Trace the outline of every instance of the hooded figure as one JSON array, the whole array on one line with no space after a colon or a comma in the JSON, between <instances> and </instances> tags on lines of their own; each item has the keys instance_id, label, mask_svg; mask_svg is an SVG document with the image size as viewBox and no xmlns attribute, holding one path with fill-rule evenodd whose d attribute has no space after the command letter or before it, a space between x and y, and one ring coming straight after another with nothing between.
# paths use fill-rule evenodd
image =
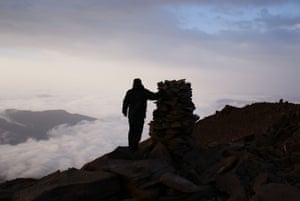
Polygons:
<instances>
[{"instance_id":1,"label":"hooded figure","mask_svg":"<svg viewBox=\"0 0 300 201\"><path fill-rule=\"evenodd\" d=\"M123 112L124 116L128 116L129 124L129 132L128 137L129 145L129 149L134 152L138 149L138 145L141 138L142 132L143 130L144 120L146 116L147 100L156 100L157 98L157 94L145 89L142 83L141 79L137 78L133 80L133 85L132 89L128 90L123 101L122 114Z\"/></svg>"}]
</instances>

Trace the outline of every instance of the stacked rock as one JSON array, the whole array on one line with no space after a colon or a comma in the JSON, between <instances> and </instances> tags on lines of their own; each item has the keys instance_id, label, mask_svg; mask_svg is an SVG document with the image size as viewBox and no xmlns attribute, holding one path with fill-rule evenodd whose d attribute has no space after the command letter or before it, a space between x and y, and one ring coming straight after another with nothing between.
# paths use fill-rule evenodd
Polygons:
<instances>
[{"instance_id":1,"label":"stacked rock","mask_svg":"<svg viewBox=\"0 0 300 201\"><path fill-rule=\"evenodd\" d=\"M183 154L187 148L188 150L190 146L188 140L192 134L194 124L197 119L197 116L193 114L195 107L192 101L192 93L191 84L186 82L183 78L183 80L178 80L159 82L158 85L159 94L159 98L156 103L158 108L153 112L153 121L150 122L150 135L153 142L159 142L163 144L173 153L178 152Z\"/></svg>"}]
</instances>

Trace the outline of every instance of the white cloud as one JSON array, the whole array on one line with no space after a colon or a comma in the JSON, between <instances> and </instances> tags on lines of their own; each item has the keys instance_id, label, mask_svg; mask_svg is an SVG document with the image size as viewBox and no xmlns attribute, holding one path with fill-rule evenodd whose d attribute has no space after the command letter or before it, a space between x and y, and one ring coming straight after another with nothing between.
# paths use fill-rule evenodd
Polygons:
<instances>
[{"instance_id":1,"label":"white cloud","mask_svg":"<svg viewBox=\"0 0 300 201\"><path fill-rule=\"evenodd\" d=\"M85 122L72 126L61 125L48 132L49 139L38 141L33 139L29 139L25 142L17 145L0 145L0 179L11 179L23 177L41 177L46 175L59 169L62 170L74 167L79 168L86 163L102 155L112 151L118 146L127 146L128 124L127 119L121 115L121 95L119 99L114 97L104 98L101 95L97 96L89 96L82 94L73 95L65 94L60 96L56 95L36 95L28 94L26 95L20 95L4 97L0 98L1 109L12 108L38 111L52 109L63 109L69 112L83 114L98 118L99 120L92 122ZM144 126L143 139L148 138L149 127L147 124L153 116L151 115L154 105L149 103L147 119ZM5 140L5 136L2 136L1 140Z\"/></svg>"},{"instance_id":2,"label":"white cloud","mask_svg":"<svg viewBox=\"0 0 300 201\"><path fill-rule=\"evenodd\" d=\"M111 151L118 146L123 146L127 145L127 123L123 120L111 120L90 122L86 122L70 127L62 125L50 131L49 134L51 136L49 140L36 141L28 138L27 142L15 146L9 145L0 145L0 178L11 179L23 177L40 177L55 171L59 169L62 170L72 167L79 168L86 163L102 155Z\"/></svg>"},{"instance_id":3,"label":"white cloud","mask_svg":"<svg viewBox=\"0 0 300 201\"><path fill-rule=\"evenodd\" d=\"M295 29L300 30L300 22L299 24L295 24L294 27Z\"/></svg>"}]
</instances>

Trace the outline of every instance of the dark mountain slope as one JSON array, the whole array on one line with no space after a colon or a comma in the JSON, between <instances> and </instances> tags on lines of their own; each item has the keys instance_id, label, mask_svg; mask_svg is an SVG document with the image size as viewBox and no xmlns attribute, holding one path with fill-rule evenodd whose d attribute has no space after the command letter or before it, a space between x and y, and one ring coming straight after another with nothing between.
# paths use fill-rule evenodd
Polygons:
<instances>
[{"instance_id":1,"label":"dark mountain slope","mask_svg":"<svg viewBox=\"0 0 300 201\"><path fill-rule=\"evenodd\" d=\"M244 137L252 135L263 135L271 129L275 124L279 123L282 119L295 114L300 114L300 104L284 103L257 103L250 105L248 105L242 108L238 108L226 105L220 112L216 112L216 114L203 119L197 122L194 128L194 134L196 139L196 143L201 146L205 147L223 143L229 143L237 140Z\"/></svg>"}]
</instances>

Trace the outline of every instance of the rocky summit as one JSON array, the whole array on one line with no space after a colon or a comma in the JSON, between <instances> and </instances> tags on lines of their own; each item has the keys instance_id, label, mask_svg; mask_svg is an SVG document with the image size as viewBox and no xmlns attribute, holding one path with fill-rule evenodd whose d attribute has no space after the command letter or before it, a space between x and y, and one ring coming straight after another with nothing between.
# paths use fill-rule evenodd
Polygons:
<instances>
[{"instance_id":1,"label":"rocky summit","mask_svg":"<svg viewBox=\"0 0 300 201\"><path fill-rule=\"evenodd\" d=\"M64 171L58 171L39 179L18 179L0 184L0 201L7 201L132 201L252 201L300 201L300 105L281 101L277 103L257 103L240 108L225 105L224 109L209 117L199 120L193 112L195 108L192 99L192 92L191 85L184 80L158 82L158 87L160 98L156 101L157 107L153 114L153 119L150 123L150 138L140 144L137 152L131 153L127 147L118 147L113 151L86 164L80 169L71 169Z\"/></svg>"}]
</instances>

